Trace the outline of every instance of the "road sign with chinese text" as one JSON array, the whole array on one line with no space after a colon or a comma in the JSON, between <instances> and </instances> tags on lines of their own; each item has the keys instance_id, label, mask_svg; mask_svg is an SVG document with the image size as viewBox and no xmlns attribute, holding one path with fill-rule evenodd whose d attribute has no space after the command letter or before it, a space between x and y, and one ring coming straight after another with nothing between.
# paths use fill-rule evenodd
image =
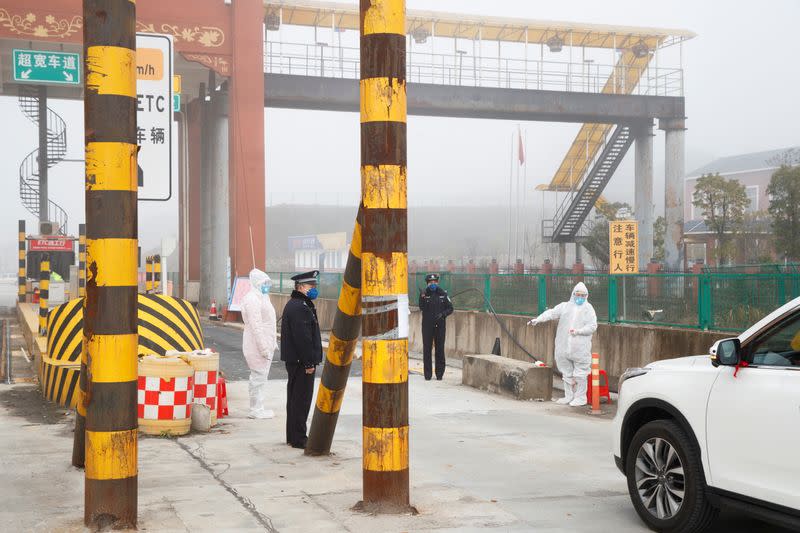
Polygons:
<instances>
[{"instance_id":1,"label":"road sign with chinese text","mask_svg":"<svg viewBox=\"0 0 800 533\"><path fill-rule=\"evenodd\" d=\"M137 51L137 137L136 141L139 146L138 163L141 170L139 174L139 200L162 201L168 200L172 193L173 95L173 46L172 37L168 35L137 33L136 39Z\"/></svg>"},{"instance_id":2,"label":"road sign with chinese text","mask_svg":"<svg viewBox=\"0 0 800 533\"><path fill-rule=\"evenodd\" d=\"M609 223L609 241L610 247L609 266L611 274L635 274L639 273L638 257L638 222L634 220L632 221L613 221Z\"/></svg>"},{"instance_id":3,"label":"road sign with chinese text","mask_svg":"<svg viewBox=\"0 0 800 533\"><path fill-rule=\"evenodd\" d=\"M33 83L43 83L75 85L79 85L81 81L81 67L80 54L61 52L13 49L13 77L14 81Z\"/></svg>"}]
</instances>

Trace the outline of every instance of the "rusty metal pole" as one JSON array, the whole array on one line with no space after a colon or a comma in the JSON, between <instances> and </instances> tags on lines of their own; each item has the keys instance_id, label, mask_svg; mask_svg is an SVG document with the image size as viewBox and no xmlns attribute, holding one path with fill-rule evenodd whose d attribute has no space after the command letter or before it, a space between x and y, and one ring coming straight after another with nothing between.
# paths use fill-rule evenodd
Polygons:
<instances>
[{"instance_id":1,"label":"rusty metal pole","mask_svg":"<svg viewBox=\"0 0 800 533\"><path fill-rule=\"evenodd\" d=\"M79 224L79 257L78 280L78 297L81 298L85 297L86 271L86 228L85 224Z\"/></svg>"},{"instance_id":2,"label":"rusty metal pole","mask_svg":"<svg viewBox=\"0 0 800 533\"><path fill-rule=\"evenodd\" d=\"M88 362L85 398L85 524L91 528L135 528L137 521L137 343L137 266L138 248L137 215L136 79L135 4L134 0L83 0L85 78L85 190L87 245L87 279L84 303L84 361Z\"/></svg>"},{"instance_id":3,"label":"rusty metal pole","mask_svg":"<svg viewBox=\"0 0 800 533\"><path fill-rule=\"evenodd\" d=\"M76 409L75 426L73 440L72 465L78 468L84 468L85 464L85 419L86 415L85 398L86 385L88 377L87 374L87 350L81 349L81 366L80 370L78 391L76 393ZM79 224L79 257L78 280L79 285L78 294L79 298L86 298L86 224Z\"/></svg>"},{"instance_id":4,"label":"rusty metal pole","mask_svg":"<svg viewBox=\"0 0 800 533\"><path fill-rule=\"evenodd\" d=\"M405 0L360 0L361 55L361 106L362 248L363 456L363 508L378 512L394 512L409 509L408 334L407 208L406 93L406 61Z\"/></svg>"},{"instance_id":5,"label":"rusty metal pole","mask_svg":"<svg viewBox=\"0 0 800 533\"><path fill-rule=\"evenodd\" d=\"M353 358L361 327L361 229L359 221L361 217L360 209L354 230L333 325L319 387L305 454L312 456L329 454Z\"/></svg>"},{"instance_id":6,"label":"rusty metal pole","mask_svg":"<svg viewBox=\"0 0 800 533\"><path fill-rule=\"evenodd\" d=\"M19 220L18 225L18 301L25 304L27 295L27 282L26 259L26 224L25 220Z\"/></svg>"}]
</instances>

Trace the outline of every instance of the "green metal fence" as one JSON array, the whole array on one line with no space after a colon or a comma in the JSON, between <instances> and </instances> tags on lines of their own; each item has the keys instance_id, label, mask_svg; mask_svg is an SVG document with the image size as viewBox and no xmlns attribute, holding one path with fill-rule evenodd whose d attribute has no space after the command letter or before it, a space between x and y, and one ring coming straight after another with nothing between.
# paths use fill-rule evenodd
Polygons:
<instances>
[{"instance_id":1,"label":"green metal fence","mask_svg":"<svg viewBox=\"0 0 800 533\"><path fill-rule=\"evenodd\" d=\"M588 287L590 300L600 321L614 323L651 324L675 327L729 331L742 331L775 309L800 295L800 269L777 265L769 272L748 273L732 272L708 272L701 274L644 274L619 276L591 273L581 274L486 274L442 273L439 285L447 290L456 309L487 311L490 305L497 313L535 316L569 298L575 285L581 281ZM320 298L337 298L342 282L342 273L323 273L320 277ZM293 289L292 273L269 272L273 282L272 292L287 294ZM409 295L412 306L417 303L419 294L426 286L424 273L409 273Z\"/></svg>"}]
</instances>

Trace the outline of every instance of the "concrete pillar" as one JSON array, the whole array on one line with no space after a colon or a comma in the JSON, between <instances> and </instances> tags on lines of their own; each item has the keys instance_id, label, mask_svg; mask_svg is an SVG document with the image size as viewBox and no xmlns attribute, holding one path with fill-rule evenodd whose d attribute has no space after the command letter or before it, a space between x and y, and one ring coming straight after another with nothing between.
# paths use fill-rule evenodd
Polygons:
<instances>
[{"instance_id":1,"label":"concrete pillar","mask_svg":"<svg viewBox=\"0 0 800 533\"><path fill-rule=\"evenodd\" d=\"M524 274L524 264L522 260L521 259L517 259L514 266L514 273L517 274Z\"/></svg>"},{"instance_id":2,"label":"concrete pillar","mask_svg":"<svg viewBox=\"0 0 800 533\"><path fill-rule=\"evenodd\" d=\"M201 205L200 212L201 216L200 255L200 278L199 305L201 309L208 309L212 298L211 267L212 244L211 225L212 210L211 189L212 179L211 181L212 149L214 136L213 127L214 123L211 103L204 100L202 103L201 150L200 191L201 195Z\"/></svg>"},{"instance_id":3,"label":"concrete pillar","mask_svg":"<svg viewBox=\"0 0 800 533\"><path fill-rule=\"evenodd\" d=\"M265 150L264 95L264 80L263 59L264 35L263 28L264 6L261 0L237 0L231 5L233 29L231 35L233 50L233 75L230 79L230 126L229 130L230 192L230 251L232 276L246 276L253 267L265 270L266 254Z\"/></svg>"},{"instance_id":4,"label":"concrete pillar","mask_svg":"<svg viewBox=\"0 0 800 533\"><path fill-rule=\"evenodd\" d=\"M654 216L653 187L653 129L652 122L635 127L635 201L634 208L636 219L639 224L639 255L638 260L641 271L645 269L654 254L653 242L655 217Z\"/></svg>"},{"instance_id":5,"label":"concrete pillar","mask_svg":"<svg viewBox=\"0 0 800 533\"><path fill-rule=\"evenodd\" d=\"M666 220L665 253L665 262L668 269L673 270L681 270L683 263L682 258L683 252L684 194L685 160L685 120L672 119L674 120L661 120L659 127L665 131L665 216Z\"/></svg>"},{"instance_id":6,"label":"concrete pillar","mask_svg":"<svg viewBox=\"0 0 800 533\"><path fill-rule=\"evenodd\" d=\"M541 272L542 274L546 274L548 275L553 273L553 265L549 259L546 259L541 268Z\"/></svg>"},{"instance_id":7,"label":"concrete pillar","mask_svg":"<svg viewBox=\"0 0 800 533\"><path fill-rule=\"evenodd\" d=\"M575 243L575 259L576 263L578 263L582 262L583 250L580 244L579 243Z\"/></svg>"},{"instance_id":8,"label":"concrete pillar","mask_svg":"<svg viewBox=\"0 0 800 533\"><path fill-rule=\"evenodd\" d=\"M566 269L566 243L558 243L558 254L556 263L555 268L558 269Z\"/></svg>"},{"instance_id":9,"label":"concrete pillar","mask_svg":"<svg viewBox=\"0 0 800 533\"><path fill-rule=\"evenodd\" d=\"M499 272L499 265L496 259L493 258L490 264L490 274L498 274Z\"/></svg>"},{"instance_id":10,"label":"concrete pillar","mask_svg":"<svg viewBox=\"0 0 800 533\"><path fill-rule=\"evenodd\" d=\"M215 299L219 307L226 305L227 299L227 266L229 247L229 123L227 108L227 96L223 93L216 93L212 101L212 133L210 180L211 208L210 227L211 243L210 260L211 280L210 296Z\"/></svg>"},{"instance_id":11,"label":"concrete pillar","mask_svg":"<svg viewBox=\"0 0 800 533\"><path fill-rule=\"evenodd\" d=\"M188 172L188 215L188 279L190 284L198 284L200 280L202 267L201 262L201 246L202 188L201 180L203 152L202 121L203 94L187 106L188 138L188 161L186 165Z\"/></svg>"}]
</instances>

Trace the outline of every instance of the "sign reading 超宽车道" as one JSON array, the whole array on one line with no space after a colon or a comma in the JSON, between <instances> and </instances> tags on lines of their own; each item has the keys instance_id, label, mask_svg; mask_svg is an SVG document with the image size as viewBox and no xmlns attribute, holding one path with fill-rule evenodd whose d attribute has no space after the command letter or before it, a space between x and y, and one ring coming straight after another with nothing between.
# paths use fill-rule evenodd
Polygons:
<instances>
[{"instance_id":1,"label":"sign reading \u8d85\u5bbd\u8f66\u9053","mask_svg":"<svg viewBox=\"0 0 800 533\"><path fill-rule=\"evenodd\" d=\"M42 83L68 85L80 85L82 66L79 53L72 53L51 51L13 49L13 77L14 81L30 83Z\"/></svg>"}]
</instances>

